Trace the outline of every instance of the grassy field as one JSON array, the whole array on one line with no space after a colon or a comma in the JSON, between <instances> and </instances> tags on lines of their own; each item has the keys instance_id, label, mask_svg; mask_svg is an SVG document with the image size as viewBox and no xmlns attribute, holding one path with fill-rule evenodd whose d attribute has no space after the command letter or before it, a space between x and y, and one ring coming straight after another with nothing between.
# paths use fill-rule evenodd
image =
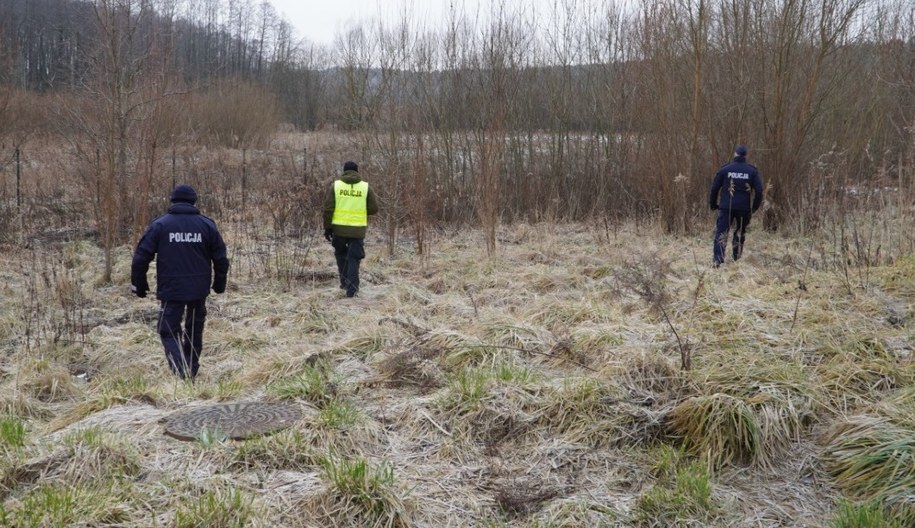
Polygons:
<instances>
[{"instance_id":1,"label":"grassy field","mask_svg":"<svg viewBox=\"0 0 915 528\"><path fill-rule=\"evenodd\" d=\"M130 247L116 252L115 284L100 284L102 253L91 241L39 242L0 250L0 399L0 525L19 526L741 526L878 527L915 525L915 363L910 305L915 295L915 256L887 259L878 266L834 258L828 237L795 238L751 230L744 260L711 269L711 235L671 238L645 226L518 225L499 229L497 255L488 258L481 232L430 231L425 256L405 241L389 255L379 229L370 229L360 297L347 300L337 287L331 248L321 240L282 240L222 223L233 263L227 294L211 298L199 380L192 385L171 377L154 326L158 303L129 296ZM304 417L291 429L266 437L230 442L209 434L189 443L164 435L162 420L173 413L205 404L238 401L286 401L300 406Z\"/></svg>"}]
</instances>

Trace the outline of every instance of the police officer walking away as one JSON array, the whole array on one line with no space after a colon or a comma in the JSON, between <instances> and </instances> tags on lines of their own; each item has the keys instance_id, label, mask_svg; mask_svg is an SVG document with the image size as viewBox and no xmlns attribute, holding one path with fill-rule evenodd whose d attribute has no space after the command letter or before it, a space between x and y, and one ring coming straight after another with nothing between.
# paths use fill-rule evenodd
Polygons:
<instances>
[{"instance_id":1,"label":"police officer walking away","mask_svg":"<svg viewBox=\"0 0 915 528\"><path fill-rule=\"evenodd\" d=\"M713 246L714 266L718 267L723 263L729 229L733 224L735 228L733 238L733 257L735 261L741 257L745 239L746 229L750 221L752 213L756 212L762 203L763 195L762 181L755 166L746 162L747 148L743 145L738 145L735 150L733 161L721 167L716 173L709 196L710 209L719 211ZM751 205L751 193L753 194Z\"/></svg>"},{"instance_id":2,"label":"police officer walking away","mask_svg":"<svg viewBox=\"0 0 915 528\"><path fill-rule=\"evenodd\" d=\"M367 182L361 180L356 162L348 161L344 163L342 176L333 182L326 195L324 206L323 222L325 239L333 245L337 264L341 289L345 290L347 297L354 297L359 289L359 262L365 257L364 242L367 226L367 216L376 214L378 209L375 197Z\"/></svg>"},{"instance_id":3,"label":"police officer walking away","mask_svg":"<svg viewBox=\"0 0 915 528\"><path fill-rule=\"evenodd\" d=\"M176 186L171 195L171 205L166 213L152 221L136 247L132 263L131 274L132 290L138 297L145 298L149 287L146 275L151 261L156 257L157 298L162 302L158 320L158 329L170 369L182 379L195 378L198 371L206 313L206 301L210 288L219 295L225 291L229 266L226 246L213 220L201 214L195 205L198 195L192 187L183 184Z\"/></svg>"}]
</instances>

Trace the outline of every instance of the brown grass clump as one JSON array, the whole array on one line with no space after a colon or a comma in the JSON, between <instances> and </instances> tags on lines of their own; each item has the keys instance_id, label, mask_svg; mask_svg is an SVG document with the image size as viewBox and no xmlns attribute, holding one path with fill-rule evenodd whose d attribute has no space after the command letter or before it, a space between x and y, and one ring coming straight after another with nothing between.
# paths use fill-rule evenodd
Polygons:
<instances>
[{"instance_id":1,"label":"brown grass clump","mask_svg":"<svg viewBox=\"0 0 915 528\"><path fill-rule=\"evenodd\" d=\"M415 349L411 349L394 354L381 361L378 367L383 380L388 385L394 388L404 388L413 387L421 392L425 393L440 387L444 384L443 375L440 368L434 360L435 353Z\"/></svg>"},{"instance_id":2,"label":"brown grass clump","mask_svg":"<svg viewBox=\"0 0 915 528\"><path fill-rule=\"evenodd\" d=\"M63 442L70 445L68 462L59 466L58 472L47 475L69 483L78 484L104 480L110 478L132 478L137 476L141 469L137 452L126 440L103 432L99 429L91 428L83 430L78 430L64 437Z\"/></svg>"},{"instance_id":3,"label":"brown grass clump","mask_svg":"<svg viewBox=\"0 0 915 528\"><path fill-rule=\"evenodd\" d=\"M768 360L762 355L751 352L732 352L727 362L708 361L713 357L721 361L720 353L707 359L692 377L692 386L703 394L681 404L673 413L673 431L692 449L708 457L713 467L718 468L731 463L750 464L770 469L788 453L791 445L799 441L802 434L813 420L817 407L817 401L802 366L786 359Z\"/></svg>"},{"instance_id":4,"label":"brown grass clump","mask_svg":"<svg viewBox=\"0 0 915 528\"><path fill-rule=\"evenodd\" d=\"M902 387L911 386L915 381L915 360L902 358L889 351L883 343L867 340L854 339L844 343L836 350L830 350L832 355L816 368L821 387L833 407L840 409L872 401L877 394L891 392Z\"/></svg>"},{"instance_id":5,"label":"brown grass clump","mask_svg":"<svg viewBox=\"0 0 915 528\"><path fill-rule=\"evenodd\" d=\"M26 418L47 418L53 413L44 403L22 392L16 391L15 393L0 398L0 408L4 414Z\"/></svg>"},{"instance_id":6,"label":"brown grass clump","mask_svg":"<svg viewBox=\"0 0 915 528\"><path fill-rule=\"evenodd\" d=\"M291 429L273 435L245 440L235 452L234 464L245 469L255 468L261 471L282 470L289 470L302 471L319 465L320 457L315 454L315 450L307 436L297 429Z\"/></svg>"},{"instance_id":7,"label":"brown grass clump","mask_svg":"<svg viewBox=\"0 0 915 528\"><path fill-rule=\"evenodd\" d=\"M80 390L67 370L62 368L53 368L42 372L38 372L23 382L23 389L34 398L47 403L71 400L80 394Z\"/></svg>"},{"instance_id":8,"label":"brown grass clump","mask_svg":"<svg viewBox=\"0 0 915 528\"><path fill-rule=\"evenodd\" d=\"M437 355L443 357L448 367L458 367L480 363L492 358L495 350L482 344L479 340L473 338L451 330L435 330L418 336L406 345L417 348L422 355Z\"/></svg>"},{"instance_id":9,"label":"brown grass clump","mask_svg":"<svg viewBox=\"0 0 915 528\"><path fill-rule=\"evenodd\" d=\"M554 434L559 434L571 442L595 446L618 445L628 437L629 416L619 410L618 403L626 398L620 387L605 380L593 378L584 378L575 380L567 380L561 387L548 391L538 414L538 423Z\"/></svg>"},{"instance_id":10,"label":"brown grass clump","mask_svg":"<svg viewBox=\"0 0 915 528\"><path fill-rule=\"evenodd\" d=\"M496 453L504 442L519 442L536 419L532 414L538 406L536 397L516 384L500 381L495 372L484 369L465 369L458 373L446 391L438 396L431 404L436 413L428 418L433 426L445 432L458 447L469 448L482 447L487 453Z\"/></svg>"},{"instance_id":11,"label":"brown grass clump","mask_svg":"<svg viewBox=\"0 0 915 528\"><path fill-rule=\"evenodd\" d=\"M894 518L909 526L915 524L915 442L915 391L909 389L873 409L874 414L861 414L847 417L835 424L824 438L825 446L824 450L826 466L838 485L858 500L877 502L893 513Z\"/></svg>"},{"instance_id":12,"label":"brown grass clump","mask_svg":"<svg viewBox=\"0 0 915 528\"><path fill-rule=\"evenodd\" d=\"M673 362L657 354L643 353L625 361L618 369L617 377L624 388L628 391L630 400L639 404L647 406L653 406L662 405L688 391L688 378Z\"/></svg>"},{"instance_id":13,"label":"brown grass clump","mask_svg":"<svg viewBox=\"0 0 915 528\"><path fill-rule=\"evenodd\" d=\"M0 491L4 497L17 487L31 485L41 477L55 471L61 466L66 463L69 457L66 451L62 449L56 451L50 455L41 456L26 460L9 459L3 466L0 478Z\"/></svg>"},{"instance_id":14,"label":"brown grass clump","mask_svg":"<svg viewBox=\"0 0 915 528\"><path fill-rule=\"evenodd\" d=\"M710 465L715 468L734 463L745 464L757 463L761 458L761 432L755 416L749 406L741 399L720 393L709 396L699 396L688 399L671 411L671 429L681 440L686 449L707 457Z\"/></svg>"},{"instance_id":15,"label":"brown grass clump","mask_svg":"<svg viewBox=\"0 0 915 528\"><path fill-rule=\"evenodd\" d=\"M123 440L104 433L99 428L89 428L71 433L63 438L64 446L48 454L41 454L29 459L14 462L4 468L0 483L0 488L7 492L28 487L38 481L59 483L69 486L85 486L108 481L112 479L135 478L141 470L137 450Z\"/></svg>"},{"instance_id":16,"label":"brown grass clump","mask_svg":"<svg viewBox=\"0 0 915 528\"><path fill-rule=\"evenodd\" d=\"M564 494L566 490L535 479L513 478L508 478L492 485L492 494L496 504L508 519L512 520L527 517L541 509L545 504L555 498Z\"/></svg>"}]
</instances>

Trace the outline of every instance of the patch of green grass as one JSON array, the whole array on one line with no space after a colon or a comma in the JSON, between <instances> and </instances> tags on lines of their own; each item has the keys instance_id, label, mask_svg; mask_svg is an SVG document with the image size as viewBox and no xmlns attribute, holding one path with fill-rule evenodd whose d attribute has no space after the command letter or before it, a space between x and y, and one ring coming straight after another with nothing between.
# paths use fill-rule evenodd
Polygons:
<instances>
[{"instance_id":1,"label":"patch of green grass","mask_svg":"<svg viewBox=\"0 0 915 528\"><path fill-rule=\"evenodd\" d=\"M329 428L339 430L346 430L359 423L362 418L362 413L358 407L349 401L335 401L328 402L321 410L319 416L319 420Z\"/></svg>"},{"instance_id":2,"label":"patch of green grass","mask_svg":"<svg viewBox=\"0 0 915 528\"><path fill-rule=\"evenodd\" d=\"M268 386L267 390L270 395L285 399L296 399L300 398L321 406L333 400L337 395L337 383L331 379L332 370L328 362L320 361L312 365L304 365L301 373L294 378L283 380Z\"/></svg>"},{"instance_id":3,"label":"patch of green grass","mask_svg":"<svg viewBox=\"0 0 915 528\"><path fill-rule=\"evenodd\" d=\"M371 467L365 459L351 459L345 458L337 459L326 457L320 461L325 475L337 490L344 494L361 499L371 500L376 495L378 491L393 485L395 480L393 467L386 460L376 467Z\"/></svg>"},{"instance_id":4,"label":"patch of green grass","mask_svg":"<svg viewBox=\"0 0 915 528\"><path fill-rule=\"evenodd\" d=\"M177 528L199 528L203 527L242 528L249 526L256 517L256 513L253 503L253 497L233 487L228 487L203 491L199 496L183 498L175 514L173 526Z\"/></svg>"},{"instance_id":5,"label":"patch of green grass","mask_svg":"<svg viewBox=\"0 0 915 528\"><path fill-rule=\"evenodd\" d=\"M20 449L25 446L26 434L24 422L19 418L12 416L4 416L0 418L0 445L4 448Z\"/></svg>"},{"instance_id":6,"label":"patch of green grass","mask_svg":"<svg viewBox=\"0 0 915 528\"><path fill-rule=\"evenodd\" d=\"M29 491L18 501L14 503L4 514L5 520L4 526L12 526L23 528L78 526L111 526L124 524L130 517L124 507L124 502L129 492L129 487L122 482L110 482L102 484L94 482L81 485L43 484Z\"/></svg>"},{"instance_id":7,"label":"patch of green grass","mask_svg":"<svg viewBox=\"0 0 915 528\"><path fill-rule=\"evenodd\" d=\"M98 426L91 426L77 429L66 434L62 439L63 445L73 448L80 446L84 446L90 448L96 448L104 446L104 442L105 432Z\"/></svg>"},{"instance_id":8,"label":"patch of green grass","mask_svg":"<svg viewBox=\"0 0 915 528\"><path fill-rule=\"evenodd\" d=\"M421 352L429 357L443 357L448 368L459 368L489 363L499 354L499 349L483 344L478 339L454 331L435 329L422 334L410 342L408 346Z\"/></svg>"},{"instance_id":9,"label":"patch of green grass","mask_svg":"<svg viewBox=\"0 0 915 528\"><path fill-rule=\"evenodd\" d=\"M672 482L665 476L637 499L634 510L634 520L638 526L701 526L706 525L717 516L720 506L712 499L712 485L706 465L699 461L695 461L677 465L675 469ZM665 467L663 472L667 472L670 468Z\"/></svg>"},{"instance_id":10,"label":"patch of green grass","mask_svg":"<svg viewBox=\"0 0 915 528\"><path fill-rule=\"evenodd\" d=\"M339 515L364 526L404 526L409 525L403 501L397 491L393 466L385 460L375 467L362 458L353 459L347 458L336 459L328 457L323 460L321 465L325 476L330 485L333 502L337 504L340 510L355 509L348 512L341 511Z\"/></svg>"},{"instance_id":11,"label":"patch of green grass","mask_svg":"<svg viewBox=\"0 0 915 528\"><path fill-rule=\"evenodd\" d=\"M507 383L511 383L521 385L531 382L535 377L529 368L513 363L504 362L497 365L493 370L492 376L496 380Z\"/></svg>"},{"instance_id":12,"label":"patch of green grass","mask_svg":"<svg viewBox=\"0 0 915 528\"><path fill-rule=\"evenodd\" d=\"M143 373L134 373L127 377L119 376L107 380L103 386L102 392L112 398L118 397L125 400L134 399L143 400L154 399L151 389L151 385L149 380Z\"/></svg>"},{"instance_id":13,"label":"patch of green grass","mask_svg":"<svg viewBox=\"0 0 915 528\"><path fill-rule=\"evenodd\" d=\"M468 368L470 369L462 369L452 381L446 393L436 401L436 406L447 412L453 412L459 414L463 414L477 409L489 392L489 385L491 381L491 374L483 369Z\"/></svg>"},{"instance_id":14,"label":"patch of green grass","mask_svg":"<svg viewBox=\"0 0 915 528\"><path fill-rule=\"evenodd\" d=\"M678 469L681 465L681 461L685 461L686 455L684 450L676 448L668 444L662 444L648 451L648 464L651 476L660 482L669 483L675 480Z\"/></svg>"},{"instance_id":15,"label":"patch of green grass","mask_svg":"<svg viewBox=\"0 0 915 528\"><path fill-rule=\"evenodd\" d=\"M836 509L835 514L830 526L834 528L903 528L904 526L901 521L892 519L890 514L888 514L881 503L876 501L870 501L858 504L843 500Z\"/></svg>"},{"instance_id":16,"label":"patch of green grass","mask_svg":"<svg viewBox=\"0 0 915 528\"><path fill-rule=\"evenodd\" d=\"M199 378L192 383L188 380L181 380L174 377L174 393L172 397L177 399L184 398L190 398L204 400L227 401L237 399L243 394L245 387L244 383L240 380L233 378L203 381Z\"/></svg>"}]
</instances>

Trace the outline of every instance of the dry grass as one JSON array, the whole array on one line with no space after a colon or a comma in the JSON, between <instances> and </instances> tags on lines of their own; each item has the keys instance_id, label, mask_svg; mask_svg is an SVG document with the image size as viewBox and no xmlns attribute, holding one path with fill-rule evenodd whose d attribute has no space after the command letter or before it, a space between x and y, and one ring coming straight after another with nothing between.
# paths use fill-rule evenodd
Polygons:
<instances>
[{"instance_id":1,"label":"dry grass","mask_svg":"<svg viewBox=\"0 0 915 528\"><path fill-rule=\"evenodd\" d=\"M855 499L876 502L894 513L893 518L907 525L915 523L915 441L915 391L910 388L872 408L872 413L850 416L837 422L825 437L825 463L841 489L848 491Z\"/></svg>"},{"instance_id":2,"label":"dry grass","mask_svg":"<svg viewBox=\"0 0 915 528\"><path fill-rule=\"evenodd\" d=\"M156 303L127 296L130 247L115 251L115 285L98 284L103 253L87 240L50 239L31 249L4 246L0 304L0 411L7 425L0 457L0 516L9 522L189 526L206 522L258 526L659 526L669 521L714 526L823 526L852 515L836 495L877 506L888 522L911 523L913 409L911 403L915 366L906 304L915 301L915 259L904 256L868 270L866 285L822 264L804 271L810 243L827 244L751 231L744 261L711 270L709 236L669 238L643 225L613 225L612 237L603 227L531 224L498 229L496 256L486 257L484 234L475 231L427 232L422 260L405 238L388 254L380 229L370 229L360 298L345 299L337 288L331 249L289 229L259 224L227 203L215 216L233 253L229 293L211 299L200 378L193 385L176 380L168 371L154 328ZM162 435L161 418L202 401L289 399L304 407L303 418L288 430L264 439L183 443ZM679 369L685 340L693 363L689 372ZM60 264L67 273L32 274L29 269L50 270ZM26 512L41 504L48 513L43 519ZM100 507L72 508L77 499Z\"/></svg>"}]
</instances>

